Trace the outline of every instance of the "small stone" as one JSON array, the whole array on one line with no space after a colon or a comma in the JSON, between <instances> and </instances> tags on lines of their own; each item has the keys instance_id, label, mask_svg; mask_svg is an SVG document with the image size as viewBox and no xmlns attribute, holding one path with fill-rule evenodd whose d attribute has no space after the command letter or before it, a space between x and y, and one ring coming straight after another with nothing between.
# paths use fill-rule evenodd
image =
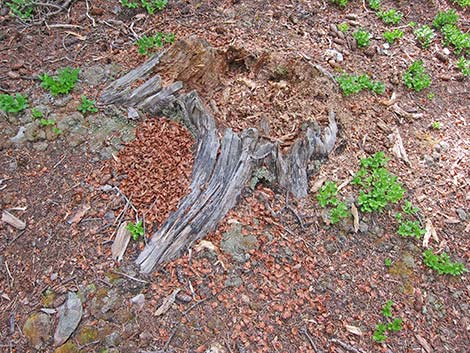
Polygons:
<instances>
[{"instance_id":1,"label":"small stone","mask_svg":"<svg viewBox=\"0 0 470 353\"><path fill-rule=\"evenodd\" d=\"M238 276L232 276L234 277L229 277L224 283L225 287L239 287L243 284L243 280Z\"/></svg>"},{"instance_id":2,"label":"small stone","mask_svg":"<svg viewBox=\"0 0 470 353\"><path fill-rule=\"evenodd\" d=\"M59 320L57 328L54 335L54 339L55 345L60 345L64 343L76 329L81 319L83 311L81 302L78 296L74 292L69 292L67 298L66 302L59 308Z\"/></svg>"},{"instance_id":3,"label":"small stone","mask_svg":"<svg viewBox=\"0 0 470 353\"><path fill-rule=\"evenodd\" d=\"M359 232L362 233L367 233L369 229L369 228L368 224L362 221L360 221L359 224Z\"/></svg>"},{"instance_id":4,"label":"small stone","mask_svg":"<svg viewBox=\"0 0 470 353\"><path fill-rule=\"evenodd\" d=\"M403 261L408 268L414 268L415 266L415 261L412 255L408 253L407 253L403 255Z\"/></svg>"},{"instance_id":5,"label":"small stone","mask_svg":"<svg viewBox=\"0 0 470 353\"><path fill-rule=\"evenodd\" d=\"M440 153L439 153L436 151L435 150L432 154L432 156L433 160L437 162L440 161L441 157Z\"/></svg>"},{"instance_id":6,"label":"small stone","mask_svg":"<svg viewBox=\"0 0 470 353\"><path fill-rule=\"evenodd\" d=\"M443 53L446 55L450 55L450 50L447 48L443 48Z\"/></svg>"},{"instance_id":7,"label":"small stone","mask_svg":"<svg viewBox=\"0 0 470 353\"><path fill-rule=\"evenodd\" d=\"M325 52L325 57L328 59L333 59L337 62L341 62L344 61L344 58L342 53L334 49L327 49Z\"/></svg>"},{"instance_id":8,"label":"small stone","mask_svg":"<svg viewBox=\"0 0 470 353\"><path fill-rule=\"evenodd\" d=\"M58 277L58 273L52 273L50 277L51 282L52 281L55 281Z\"/></svg>"},{"instance_id":9,"label":"small stone","mask_svg":"<svg viewBox=\"0 0 470 353\"><path fill-rule=\"evenodd\" d=\"M441 151L444 152L448 150L450 146L448 142L444 141L440 141L440 143L439 143Z\"/></svg>"},{"instance_id":10,"label":"small stone","mask_svg":"<svg viewBox=\"0 0 470 353\"><path fill-rule=\"evenodd\" d=\"M459 218L463 221L466 221L468 218L468 216L465 210L461 208L457 208L456 210L456 214L457 213Z\"/></svg>"},{"instance_id":11,"label":"small stone","mask_svg":"<svg viewBox=\"0 0 470 353\"><path fill-rule=\"evenodd\" d=\"M145 298L144 294L141 293L131 298L131 303L135 305L140 309L142 309L145 303Z\"/></svg>"},{"instance_id":12,"label":"small stone","mask_svg":"<svg viewBox=\"0 0 470 353\"><path fill-rule=\"evenodd\" d=\"M121 342L121 338L119 333L117 332L112 332L112 333L107 336L106 336L105 340L107 348L108 347L118 347Z\"/></svg>"},{"instance_id":13,"label":"small stone","mask_svg":"<svg viewBox=\"0 0 470 353\"><path fill-rule=\"evenodd\" d=\"M72 342L68 342L63 345L57 348L54 352L55 353L78 353L79 351L78 347L73 343Z\"/></svg>"},{"instance_id":14,"label":"small stone","mask_svg":"<svg viewBox=\"0 0 470 353\"><path fill-rule=\"evenodd\" d=\"M44 141L40 142L37 142L33 144L33 149L39 152L42 152L47 150L48 146L48 142Z\"/></svg>"},{"instance_id":15,"label":"small stone","mask_svg":"<svg viewBox=\"0 0 470 353\"><path fill-rule=\"evenodd\" d=\"M432 167L434 165L434 161L432 157L428 155L424 155L423 160L424 158L424 162L427 167Z\"/></svg>"},{"instance_id":16,"label":"small stone","mask_svg":"<svg viewBox=\"0 0 470 353\"><path fill-rule=\"evenodd\" d=\"M10 138L10 141L14 143L18 143L18 144L26 141L26 137L25 133L26 129L24 126L21 126L18 131L16 135L14 137Z\"/></svg>"},{"instance_id":17,"label":"small stone","mask_svg":"<svg viewBox=\"0 0 470 353\"><path fill-rule=\"evenodd\" d=\"M50 337L51 329L51 324L50 319L48 314L42 313L34 313L27 319L23 327L23 332L29 344L36 350L40 350L46 346L48 341Z\"/></svg>"},{"instance_id":18,"label":"small stone","mask_svg":"<svg viewBox=\"0 0 470 353\"><path fill-rule=\"evenodd\" d=\"M383 46L384 49L389 49L390 48L390 44L388 43L384 43Z\"/></svg>"}]
</instances>

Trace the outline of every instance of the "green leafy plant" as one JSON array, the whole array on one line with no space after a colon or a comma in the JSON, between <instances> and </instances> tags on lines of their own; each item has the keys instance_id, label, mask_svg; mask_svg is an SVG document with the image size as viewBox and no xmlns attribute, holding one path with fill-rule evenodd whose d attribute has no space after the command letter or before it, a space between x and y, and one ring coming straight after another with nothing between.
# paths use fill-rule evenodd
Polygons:
<instances>
[{"instance_id":1,"label":"green leafy plant","mask_svg":"<svg viewBox=\"0 0 470 353\"><path fill-rule=\"evenodd\" d=\"M444 37L444 45L452 45L456 54L464 53L468 53L470 50L470 33L465 33L460 30L457 26L451 24L447 24L442 27L441 31Z\"/></svg>"},{"instance_id":2,"label":"green leafy plant","mask_svg":"<svg viewBox=\"0 0 470 353\"><path fill-rule=\"evenodd\" d=\"M432 92L428 94L427 97L430 101L431 100L434 99L435 95L436 94Z\"/></svg>"},{"instance_id":3,"label":"green leafy plant","mask_svg":"<svg viewBox=\"0 0 470 353\"><path fill-rule=\"evenodd\" d=\"M373 340L379 343L380 343L384 342L387 338L386 333L387 329L387 325L380 323L378 324L377 324L373 334Z\"/></svg>"},{"instance_id":4,"label":"green leafy plant","mask_svg":"<svg viewBox=\"0 0 470 353\"><path fill-rule=\"evenodd\" d=\"M407 26L411 28L413 28L417 26L417 23L413 21L409 22Z\"/></svg>"},{"instance_id":5,"label":"green leafy plant","mask_svg":"<svg viewBox=\"0 0 470 353\"><path fill-rule=\"evenodd\" d=\"M371 9L377 11L379 10L381 5L380 0L368 0L368 4Z\"/></svg>"},{"instance_id":6,"label":"green leafy plant","mask_svg":"<svg viewBox=\"0 0 470 353\"><path fill-rule=\"evenodd\" d=\"M74 88L75 84L78 80L79 69L73 69L69 67L62 68L64 69L59 69L56 76L50 76L46 73L39 75L39 77L42 82L42 87L49 90L52 95L56 96L60 94L67 94Z\"/></svg>"},{"instance_id":7,"label":"green leafy plant","mask_svg":"<svg viewBox=\"0 0 470 353\"><path fill-rule=\"evenodd\" d=\"M425 72L425 68L422 60L417 60L419 61L414 61L407 71L406 70L403 76L403 81L405 86L418 92L425 88L429 87L431 83L431 79L429 75Z\"/></svg>"},{"instance_id":8,"label":"green leafy plant","mask_svg":"<svg viewBox=\"0 0 470 353\"><path fill-rule=\"evenodd\" d=\"M353 33L353 36L356 40L358 48L359 47L365 47L369 45L370 43L371 34L367 31L363 29L359 29Z\"/></svg>"},{"instance_id":9,"label":"green leafy plant","mask_svg":"<svg viewBox=\"0 0 470 353\"><path fill-rule=\"evenodd\" d=\"M44 117L44 116L43 112L38 109L34 107L33 109L32 107L31 114L34 119L39 119Z\"/></svg>"},{"instance_id":10,"label":"green leafy plant","mask_svg":"<svg viewBox=\"0 0 470 353\"><path fill-rule=\"evenodd\" d=\"M144 230L143 223L141 220L135 223L129 222L126 227L126 228L131 234L132 239L135 241L136 241L141 237L143 236L145 231Z\"/></svg>"},{"instance_id":11,"label":"green leafy plant","mask_svg":"<svg viewBox=\"0 0 470 353\"><path fill-rule=\"evenodd\" d=\"M379 11L376 13L379 18L386 24L398 24L401 20L403 16L403 14L395 9L391 9L387 11Z\"/></svg>"},{"instance_id":12,"label":"green leafy plant","mask_svg":"<svg viewBox=\"0 0 470 353\"><path fill-rule=\"evenodd\" d=\"M423 48L428 48L432 41L435 37L435 33L428 25L424 25L414 30L414 35L415 33L416 38Z\"/></svg>"},{"instance_id":13,"label":"green leafy plant","mask_svg":"<svg viewBox=\"0 0 470 353\"><path fill-rule=\"evenodd\" d=\"M319 189L317 196L317 200L322 208L326 207L329 205L337 206L338 202L338 201L336 197L338 191L337 187L335 183L331 181L326 181L324 185Z\"/></svg>"},{"instance_id":14,"label":"green leafy plant","mask_svg":"<svg viewBox=\"0 0 470 353\"><path fill-rule=\"evenodd\" d=\"M402 38L404 34L404 33L402 30L398 29L393 29L395 30L383 32L383 36L384 38L387 43L392 44L398 39Z\"/></svg>"},{"instance_id":15,"label":"green leafy plant","mask_svg":"<svg viewBox=\"0 0 470 353\"><path fill-rule=\"evenodd\" d=\"M31 18L34 10L34 5L33 1L29 0L10 0L5 3L5 4L11 11L13 15L17 17L22 20L27 20Z\"/></svg>"},{"instance_id":16,"label":"green leafy plant","mask_svg":"<svg viewBox=\"0 0 470 353\"><path fill-rule=\"evenodd\" d=\"M373 340L379 343L384 342L387 338L386 331L393 332L399 332L402 328L402 324L403 320L400 318L394 318L393 320L386 323L378 323L375 328L373 335ZM388 299L382 309L382 314L387 320L391 319L393 315L391 310L394 302Z\"/></svg>"},{"instance_id":17,"label":"green leafy plant","mask_svg":"<svg viewBox=\"0 0 470 353\"><path fill-rule=\"evenodd\" d=\"M160 11L164 9L168 3L168 0L149 0L151 1L145 0L136 1L124 0L120 0L121 5L128 8L135 9L139 7L140 6L150 14L154 14L156 11Z\"/></svg>"},{"instance_id":18,"label":"green leafy plant","mask_svg":"<svg viewBox=\"0 0 470 353\"><path fill-rule=\"evenodd\" d=\"M349 29L350 27L348 23L344 22L337 25L338 30L344 33L346 33Z\"/></svg>"},{"instance_id":19,"label":"green leafy plant","mask_svg":"<svg viewBox=\"0 0 470 353\"><path fill-rule=\"evenodd\" d=\"M463 57L460 57L457 63L457 66L465 77L470 76L470 60L466 59L462 56Z\"/></svg>"},{"instance_id":20,"label":"green leafy plant","mask_svg":"<svg viewBox=\"0 0 470 353\"><path fill-rule=\"evenodd\" d=\"M81 98L81 103L78 107L77 110L83 113L83 114L90 113L94 113L98 112L98 108L94 105L97 103L93 100L88 99L85 95L82 95Z\"/></svg>"},{"instance_id":21,"label":"green leafy plant","mask_svg":"<svg viewBox=\"0 0 470 353\"><path fill-rule=\"evenodd\" d=\"M470 7L470 0L453 0L454 3L456 3L462 7Z\"/></svg>"},{"instance_id":22,"label":"green leafy plant","mask_svg":"<svg viewBox=\"0 0 470 353\"><path fill-rule=\"evenodd\" d=\"M41 118L40 120L40 124L43 126L54 126L56 123L57 122L53 119L51 119Z\"/></svg>"},{"instance_id":23,"label":"green leafy plant","mask_svg":"<svg viewBox=\"0 0 470 353\"><path fill-rule=\"evenodd\" d=\"M331 223L331 224L335 224L339 222L342 218L345 218L349 216L348 208L344 202L337 202L339 203L335 207L330 210L329 215L329 219Z\"/></svg>"},{"instance_id":24,"label":"green leafy plant","mask_svg":"<svg viewBox=\"0 0 470 353\"><path fill-rule=\"evenodd\" d=\"M384 261L384 265L387 267L391 267L392 265L392 260L389 258L385 258Z\"/></svg>"},{"instance_id":25,"label":"green leafy plant","mask_svg":"<svg viewBox=\"0 0 470 353\"><path fill-rule=\"evenodd\" d=\"M436 130L440 130L441 128L441 122L437 121L433 121L430 126L432 128L430 129Z\"/></svg>"},{"instance_id":26,"label":"green leafy plant","mask_svg":"<svg viewBox=\"0 0 470 353\"><path fill-rule=\"evenodd\" d=\"M405 192L402 186L398 181L397 177L389 172L385 167L388 160L385 156L383 152L379 152L368 158L361 159L361 167L352 180L352 184L362 187L358 199L358 204L363 212L381 211L390 203L396 203L401 200Z\"/></svg>"},{"instance_id":27,"label":"green leafy plant","mask_svg":"<svg viewBox=\"0 0 470 353\"><path fill-rule=\"evenodd\" d=\"M393 301L389 300L387 300L387 301L383 307L382 310L382 315L385 317L392 317L392 314L391 309L393 305Z\"/></svg>"},{"instance_id":28,"label":"green leafy plant","mask_svg":"<svg viewBox=\"0 0 470 353\"><path fill-rule=\"evenodd\" d=\"M349 216L348 208L344 202L340 202L337 198L338 189L335 183L330 181L326 181L324 185L320 189L317 195L317 201L319 202L320 206L324 208L330 205L335 207L330 210L329 215L329 219L332 225L338 223L341 219Z\"/></svg>"},{"instance_id":29,"label":"green leafy plant","mask_svg":"<svg viewBox=\"0 0 470 353\"><path fill-rule=\"evenodd\" d=\"M404 237L415 237L419 240L423 234L424 235L426 232L421 226L419 221L415 221L405 220L400 222L398 230L398 234Z\"/></svg>"},{"instance_id":30,"label":"green leafy plant","mask_svg":"<svg viewBox=\"0 0 470 353\"><path fill-rule=\"evenodd\" d=\"M345 7L347 5L348 1L349 0L330 0L330 2L337 5L341 7Z\"/></svg>"},{"instance_id":31,"label":"green leafy plant","mask_svg":"<svg viewBox=\"0 0 470 353\"><path fill-rule=\"evenodd\" d=\"M444 252L439 255L433 253L432 249L428 249L423 252L423 261L425 265L432 269L437 271L441 275L445 274L449 274L455 276L459 276L463 274L469 270L465 267L463 263L455 262L451 262L449 255Z\"/></svg>"},{"instance_id":32,"label":"green leafy plant","mask_svg":"<svg viewBox=\"0 0 470 353\"><path fill-rule=\"evenodd\" d=\"M173 43L175 39L175 35L172 33L167 34L159 32L154 35L149 37L145 35L140 38L136 42L138 49L139 54L144 55L148 54L149 50L162 47L166 43Z\"/></svg>"},{"instance_id":33,"label":"green leafy plant","mask_svg":"<svg viewBox=\"0 0 470 353\"><path fill-rule=\"evenodd\" d=\"M375 81L371 80L367 74L359 75L349 74L344 74L336 78L336 80L339 84L342 91L345 96L348 96L354 93L358 93L365 89L370 90L377 94L381 94L385 92L385 84L379 81Z\"/></svg>"},{"instance_id":34,"label":"green leafy plant","mask_svg":"<svg viewBox=\"0 0 470 353\"><path fill-rule=\"evenodd\" d=\"M446 25L457 25L457 24L459 17L458 15L454 9L451 9L447 11L438 12L435 17L433 22L433 26L438 29L440 29Z\"/></svg>"},{"instance_id":35,"label":"green leafy plant","mask_svg":"<svg viewBox=\"0 0 470 353\"><path fill-rule=\"evenodd\" d=\"M28 107L27 98L21 94L20 93L16 93L15 95L4 94L0 94L0 110L5 112L8 113L17 113L22 111Z\"/></svg>"},{"instance_id":36,"label":"green leafy plant","mask_svg":"<svg viewBox=\"0 0 470 353\"><path fill-rule=\"evenodd\" d=\"M407 200L404 203L404 205L402 207L403 212L409 215L415 215L419 212L419 208L415 207L412 203L411 201Z\"/></svg>"},{"instance_id":37,"label":"green leafy plant","mask_svg":"<svg viewBox=\"0 0 470 353\"><path fill-rule=\"evenodd\" d=\"M403 320L400 318L394 318L393 321L387 324L387 330L391 331L392 332L399 332L402 328L402 324Z\"/></svg>"}]
</instances>

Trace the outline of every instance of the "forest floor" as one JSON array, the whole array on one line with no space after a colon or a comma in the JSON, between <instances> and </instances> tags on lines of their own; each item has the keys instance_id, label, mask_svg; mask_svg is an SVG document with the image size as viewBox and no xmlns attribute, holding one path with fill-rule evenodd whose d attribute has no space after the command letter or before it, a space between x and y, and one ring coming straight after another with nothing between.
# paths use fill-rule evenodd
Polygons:
<instances>
[{"instance_id":1,"label":"forest floor","mask_svg":"<svg viewBox=\"0 0 470 353\"><path fill-rule=\"evenodd\" d=\"M414 31L424 25L431 26L437 12L455 8L459 16L458 25L467 34L470 28L469 8L462 8L450 0L410 1L381 0L381 8L399 10L403 15L398 25L386 25L364 1L350 1L344 9L327 1L170 0L164 9L151 15L141 8L128 9L116 1L72 1L66 9L38 24L20 21L8 13L7 1L0 1L0 94L24 94L30 106L18 114L0 112L0 209L27 223L23 230L0 221L0 352L347 352L467 352L470 339L470 275L440 274L423 263L423 251L430 249L470 268L470 81L456 66L462 54L443 44L443 35L437 28L428 48L417 42ZM325 127L329 110L336 112L340 131L334 152L311 176L311 192L307 198L296 201L264 182L246 188L236 206L212 233L179 258L143 277L132 264L147 240L188 191L194 147L191 135L181 125L153 115L130 121L124 108L99 106L98 113L77 112L82 95L97 101L105 86L149 57L138 53L136 39L156 32L173 33L176 41L194 35L206 40L226 58L226 65L213 72L219 82L215 88L170 70L159 72L166 83L181 78L187 90L195 88L216 119L219 129L259 127L287 150L306 124L313 121ZM362 160L382 150L390 160L386 167L406 189L403 199L379 212L361 212L357 185L350 184ZM317 200L320 181L327 180L341 186L337 198L351 208L359 207L358 220L350 215L334 225ZM386 85L383 95L366 91L348 96L316 67L338 78L342 73L365 74ZM70 94L53 97L42 87L38 75L66 67L80 68L79 80ZM146 237L130 243L121 263L111 260L111 244L120 223L144 218ZM77 293L83 309L79 325L68 339L53 338L59 316L70 293ZM422 60L433 83L418 93L404 86L402 76L415 60ZM399 236L397 212L415 222L425 235ZM371 33L370 44L359 49L353 35L360 27ZM384 31L402 29L403 37L390 46L383 38ZM43 18L56 7L39 5L32 19ZM420 209L413 215L404 214L405 200ZM377 324L384 324L387 338L380 342ZM34 116L35 106L52 125ZM401 329L392 330L393 319L401 319ZM171 306L158 311L166 300Z\"/></svg>"}]
</instances>

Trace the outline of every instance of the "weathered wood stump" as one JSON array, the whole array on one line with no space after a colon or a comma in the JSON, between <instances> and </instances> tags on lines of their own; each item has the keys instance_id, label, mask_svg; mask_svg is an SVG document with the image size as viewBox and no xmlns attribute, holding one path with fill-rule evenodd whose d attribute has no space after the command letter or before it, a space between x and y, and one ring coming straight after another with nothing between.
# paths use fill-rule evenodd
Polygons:
<instances>
[{"instance_id":1,"label":"weathered wood stump","mask_svg":"<svg viewBox=\"0 0 470 353\"><path fill-rule=\"evenodd\" d=\"M329 113L329 124L321 134L320 128L313 126L308 127L301 138L297 139L287 154L282 154L279 144L260 137L256 128L249 128L240 133L236 133L230 129L226 129L220 140L214 118L204 106L195 91L180 94L183 84L180 80L163 87L161 78L157 73L161 62L168 66L171 60L179 61L177 67L185 67L186 72L174 75L174 78L203 82L214 82L215 73L214 68L224 66L223 59L219 52L209 46L206 42L195 37L191 37L177 43L168 50L153 57L107 87L100 98L101 104L116 104L135 108L155 114L165 111L172 111L174 116L182 120L195 137L196 145L195 160L192 173L191 192L182 199L177 210L170 216L153 236L136 261L144 273L150 273L155 266L176 258L182 251L215 229L219 222L236 203L255 167L265 165L276 178L280 187L297 198L306 197L308 188L307 167L312 160L326 157L333 148L336 140L337 128L334 112ZM136 88L131 88L134 83L141 80L145 81ZM192 62L189 58L194 58L198 64L194 67L190 67Z\"/></svg>"}]
</instances>

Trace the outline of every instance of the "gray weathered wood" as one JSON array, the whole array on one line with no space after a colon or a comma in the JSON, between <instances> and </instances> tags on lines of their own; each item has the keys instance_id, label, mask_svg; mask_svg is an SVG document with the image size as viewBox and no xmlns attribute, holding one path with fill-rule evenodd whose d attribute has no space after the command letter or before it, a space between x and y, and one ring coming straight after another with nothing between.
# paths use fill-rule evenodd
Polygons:
<instances>
[{"instance_id":1,"label":"gray weathered wood","mask_svg":"<svg viewBox=\"0 0 470 353\"><path fill-rule=\"evenodd\" d=\"M160 61L163 54L159 54L107 87L100 100L104 104L111 103L132 106L151 113L158 113L165 109L173 112L188 127L195 137L196 151L189 194L182 199L176 211L172 213L153 236L136 261L144 273L151 272L154 267L177 257L180 253L213 230L230 209L235 206L242 191L253 172L254 167L265 164L276 177L279 186L297 198L306 197L308 189L308 167L313 160L326 157L332 150L336 141L337 128L334 112L329 113L329 125L322 132L318 126L308 127L301 137L297 139L287 154L283 154L278 143L269 141L259 136L257 129L251 128L238 134L227 128L223 133L223 137L219 139L215 120L205 108L195 91L183 94L179 93L183 86L182 82L177 81L166 87L161 87L161 80L159 76L147 77ZM142 78L146 80L141 86L131 90L127 88L133 82ZM184 63L187 68L186 57Z\"/></svg>"}]
</instances>

